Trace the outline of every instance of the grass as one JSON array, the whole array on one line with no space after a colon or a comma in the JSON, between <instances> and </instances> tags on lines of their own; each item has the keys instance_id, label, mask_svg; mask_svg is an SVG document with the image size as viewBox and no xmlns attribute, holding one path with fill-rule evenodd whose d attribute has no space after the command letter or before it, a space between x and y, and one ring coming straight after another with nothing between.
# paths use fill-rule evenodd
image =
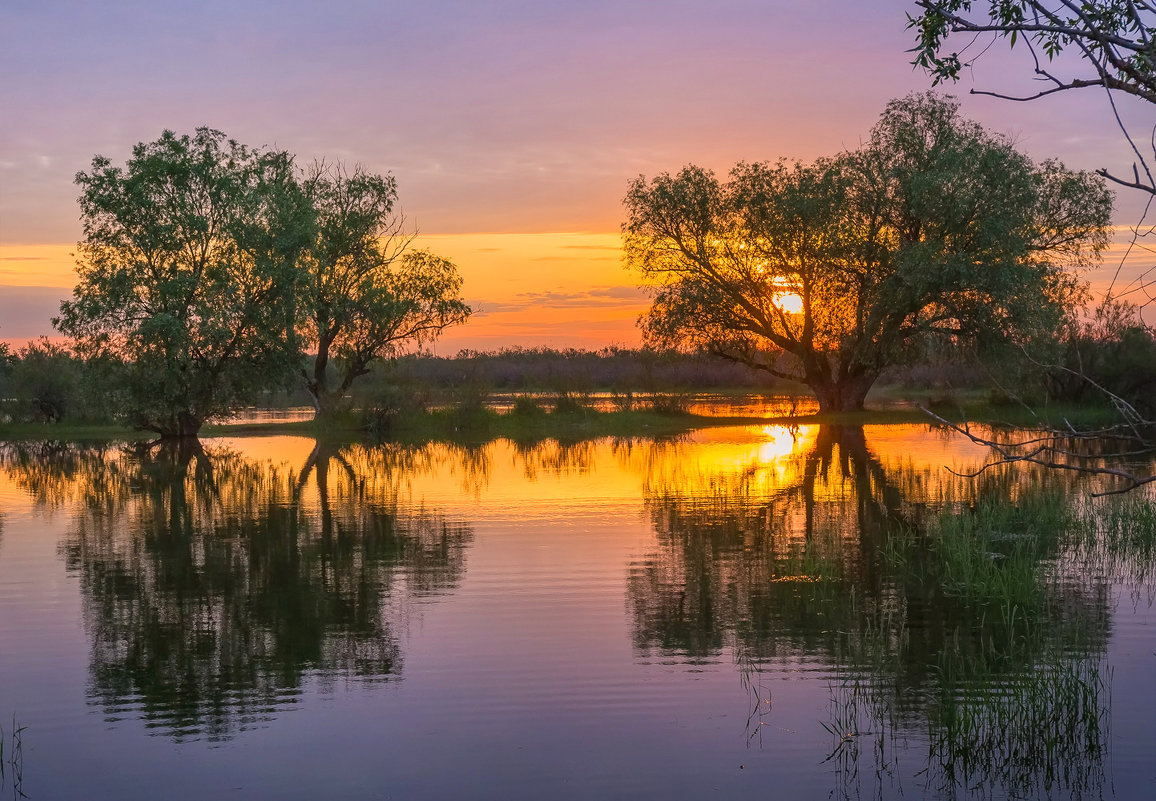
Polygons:
<instances>
[{"instance_id":1,"label":"grass","mask_svg":"<svg viewBox=\"0 0 1156 801\"><path fill-rule=\"evenodd\" d=\"M119 423L73 423L68 421L56 423L8 423L0 424L0 440L16 441L21 440L62 440L73 441L146 440L156 437L152 432L136 431Z\"/></svg>"},{"instance_id":2,"label":"grass","mask_svg":"<svg viewBox=\"0 0 1156 801\"><path fill-rule=\"evenodd\" d=\"M1087 504L1081 511L1070 545L1070 556L1081 572L1113 578L1136 592L1146 588L1150 598L1156 596L1156 503L1138 494L1103 498Z\"/></svg>"},{"instance_id":3,"label":"grass","mask_svg":"<svg viewBox=\"0 0 1156 801\"><path fill-rule=\"evenodd\" d=\"M1094 657L1074 658L1049 653L1012 675L993 675L981 658L946 651L940 658L938 698L930 711L929 761L941 786L999 785L1016 793L1026 793L1032 790L1097 786L1102 779L1102 759L1106 749L1109 709L1110 677Z\"/></svg>"},{"instance_id":4,"label":"grass","mask_svg":"<svg viewBox=\"0 0 1156 801\"><path fill-rule=\"evenodd\" d=\"M340 414L316 421L205 425L202 436L297 434L311 436L358 436L368 430L381 436L409 440L425 438L478 442L489 438L551 436L575 439L601 435L624 436L668 435L705 427L762 424L805 424L872 425L932 422L918 406L922 403L950 421L1028 426L1064 426L1091 427L1116 421L1111 412L1100 407L1066 405L1030 410L1023 406L991 404L986 391L959 391L951 403L936 405L934 395L887 385L872 392L874 408L858 411L767 418L745 416L711 417L691 415L686 411L694 395L690 393L658 393L650 398L622 390L612 394L613 411L595 411L582 394L558 391L548 396L525 394L515 397L512 414L499 414L485 407L485 392L460 391L451 409L396 409ZM57 423L0 423L0 440L148 440L156 436L115 423L65 421ZM727 394L712 388L712 394Z\"/></svg>"},{"instance_id":5,"label":"grass","mask_svg":"<svg viewBox=\"0 0 1156 801\"><path fill-rule=\"evenodd\" d=\"M1017 494L1013 491L943 511L919 531L912 526L896 530L882 551L885 571L905 588L908 600L919 594L942 601L944 630L930 643L909 642L903 616L865 614L842 630L827 719L819 722L832 737L831 761L844 784L861 780L860 762L871 767L878 783L897 767L894 743L915 732L927 741L927 765L919 772L924 788L951 796L961 790L987 797L1031 797L1057 792L1096 796L1103 787L1111 714L1111 669L1104 664L1102 620L1076 616L1068 582L1085 576L1098 583L1109 575L1149 583L1156 568L1156 503L1141 495L1080 502L1042 485ZM874 742L874 765L862 745L867 741Z\"/></svg>"},{"instance_id":6,"label":"grass","mask_svg":"<svg viewBox=\"0 0 1156 801\"><path fill-rule=\"evenodd\" d=\"M958 629L955 637L948 637L932 668L929 683L912 698L912 690L897 683L901 663L879 665L843 663L831 681L828 718L818 722L833 739L828 759L845 785L859 779L861 762L866 758L877 781L894 774L902 744L910 733L922 732L927 742L926 766L919 772L927 786L950 796L962 788L986 797L1032 797L1041 790L1094 790L1102 785L1110 719L1111 676L1097 656L1074 656L1060 649L1018 643L1009 655L1002 644L981 640L978 645ZM869 651L887 651L887 645L856 644ZM883 627L864 636L890 636ZM861 747L870 742L871 756Z\"/></svg>"},{"instance_id":7,"label":"grass","mask_svg":"<svg viewBox=\"0 0 1156 801\"><path fill-rule=\"evenodd\" d=\"M1047 571L1077 527L1078 517L1073 511L1070 499L1057 489L1028 488L1013 498L1006 495L985 495L967 507L951 506L938 513L921 531L911 527L895 528L881 548L881 557L890 570L922 588L930 596L939 595L983 624L1001 621L1009 630L1038 621L1048 611Z\"/></svg>"},{"instance_id":8,"label":"grass","mask_svg":"<svg viewBox=\"0 0 1156 801\"><path fill-rule=\"evenodd\" d=\"M23 792L23 734L28 727L18 725L13 714L11 733L6 738L3 726L0 724L0 788L5 784L9 771L12 776L12 789L14 798L25 798L29 797Z\"/></svg>"}]
</instances>

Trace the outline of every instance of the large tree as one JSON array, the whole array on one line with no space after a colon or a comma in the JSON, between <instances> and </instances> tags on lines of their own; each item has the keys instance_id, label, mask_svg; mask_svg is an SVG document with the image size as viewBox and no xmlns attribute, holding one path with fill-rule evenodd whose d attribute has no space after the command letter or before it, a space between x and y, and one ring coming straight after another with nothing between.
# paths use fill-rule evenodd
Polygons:
<instances>
[{"instance_id":1,"label":"large tree","mask_svg":"<svg viewBox=\"0 0 1156 801\"><path fill-rule=\"evenodd\" d=\"M1085 264L1105 246L1112 199L1100 179L1048 161L1036 166L1005 139L960 116L956 101L929 93L890 102L862 148L810 164L738 164L725 184L698 166L633 182L625 200L629 217L624 226L626 258L655 289L655 300L642 321L646 339L653 344L704 347L716 354L810 386L823 411L861 409L869 388L887 366L903 362L935 336L959 344L1023 339L1054 328L1078 285L1069 269Z\"/></svg>"},{"instance_id":2,"label":"large tree","mask_svg":"<svg viewBox=\"0 0 1156 801\"><path fill-rule=\"evenodd\" d=\"M73 339L78 354L113 358L122 365L123 411L131 424L167 437L194 436L205 421L252 402L260 392L282 382L296 362L294 286L298 256L309 241L312 216L296 182L291 156L283 151L249 149L215 130L200 128L191 136L166 131L157 141L137 144L124 168L99 155L93 159L91 170L76 175L84 236L78 247L78 281L72 300L64 302L54 324Z\"/></svg>"},{"instance_id":3,"label":"large tree","mask_svg":"<svg viewBox=\"0 0 1156 801\"><path fill-rule=\"evenodd\" d=\"M466 321L472 310L460 299L461 279L453 263L424 251L409 250L412 236L405 233L404 216L394 211L397 195L394 177L369 174L359 167L349 171L338 165L315 164L301 183L316 216L315 238L302 257L300 307L303 344L315 354L301 373L318 413L328 411L376 359L392 355L402 348L433 340L445 327ZM331 382L330 365L336 361L337 383Z\"/></svg>"}]
</instances>

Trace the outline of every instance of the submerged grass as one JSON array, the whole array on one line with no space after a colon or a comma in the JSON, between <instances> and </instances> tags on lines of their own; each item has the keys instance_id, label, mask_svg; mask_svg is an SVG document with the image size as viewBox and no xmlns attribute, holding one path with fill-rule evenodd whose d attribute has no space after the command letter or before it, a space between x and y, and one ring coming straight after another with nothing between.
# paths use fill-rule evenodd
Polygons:
<instances>
[{"instance_id":1,"label":"submerged grass","mask_svg":"<svg viewBox=\"0 0 1156 801\"><path fill-rule=\"evenodd\" d=\"M1101 593L1104 580L1131 579L1151 583L1156 567L1156 503L1144 495L1084 501L1040 485L1024 493L991 497L943 511L924 528L898 527L884 545L881 561L891 579L904 588L904 604L938 598L945 628L930 636L925 619L916 639L906 629L906 615L866 614L841 634L827 720L819 721L832 738L831 756L845 796L859 794L854 784L873 774L878 788L885 777L897 775L895 742L914 732L928 743L927 764L919 774L928 789L951 796L960 791L987 797L1032 797L1059 792L1095 796L1103 787L1110 740L1112 672L1104 660L1105 621L1094 613L1078 613L1091 581L1093 595Z\"/></svg>"},{"instance_id":2,"label":"submerged grass","mask_svg":"<svg viewBox=\"0 0 1156 801\"><path fill-rule=\"evenodd\" d=\"M1114 579L1136 590L1147 588L1149 595L1156 595L1156 502L1140 494L1102 498L1090 503L1083 509L1070 547L1071 557L1082 571Z\"/></svg>"},{"instance_id":3,"label":"submerged grass","mask_svg":"<svg viewBox=\"0 0 1156 801\"><path fill-rule=\"evenodd\" d=\"M930 596L943 596L981 620L1000 618L1006 626L1037 620L1046 612L1048 571L1079 521L1067 496L1061 490L1038 487L1012 497L989 494L966 506L954 505L943 510L923 528L897 527L882 545L880 553L885 564L908 582L920 585Z\"/></svg>"},{"instance_id":4,"label":"submerged grass","mask_svg":"<svg viewBox=\"0 0 1156 801\"><path fill-rule=\"evenodd\" d=\"M844 787L864 774L879 782L898 774L897 761L907 734L921 732L927 743L926 765L920 773L927 787L949 795L962 788L985 795L1025 797L1057 789L1091 791L1102 786L1110 725L1111 674L1096 655L1075 656L1056 649L1021 643L1009 653L1004 642L978 641L958 630L934 661L928 684L917 692L897 685L901 660L888 667L871 659L842 664L831 683L828 719L819 722L832 738L832 750L825 761L831 762ZM871 637L894 638L884 627L861 632L857 647L874 654L890 653L890 642L870 643Z\"/></svg>"},{"instance_id":5,"label":"submerged grass","mask_svg":"<svg viewBox=\"0 0 1156 801\"><path fill-rule=\"evenodd\" d=\"M946 652L940 657L938 696L929 714L929 773L941 787L996 785L1017 794L1040 789L1090 789L1102 784L1110 718L1110 675L1095 656L1073 657L1049 652L1015 673L995 676L982 656Z\"/></svg>"},{"instance_id":6,"label":"submerged grass","mask_svg":"<svg viewBox=\"0 0 1156 801\"><path fill-rule=\"evenodd\" d=\"M974 509L959 514L943 513L929 543L939 565L941 582L945 592L963 599L968 603L997 604L1009 614L1018 607L1031 613L1039 613L1045 600L1043 575L1047 559L1054 556L1063 537L1073 522L1068 500L1063 494L1054 491L1029 494L1012 503L1004 499L983 498Z\"/></svg>"}]
</instances>

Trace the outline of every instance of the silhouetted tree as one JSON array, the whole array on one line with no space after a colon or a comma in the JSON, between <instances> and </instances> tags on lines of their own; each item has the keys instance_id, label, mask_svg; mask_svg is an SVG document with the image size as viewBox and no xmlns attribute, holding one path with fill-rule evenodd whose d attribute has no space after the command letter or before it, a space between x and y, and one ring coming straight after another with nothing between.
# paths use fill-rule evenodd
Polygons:
<instances>
[{"instance_id":1,"label":"silhouetted tree","mask_svg":"<svg viewBox=\"0 0 1156 801\"><path fill-rule=\"evenodd\" d=\"M1079 287L1067 268L1086 264L1105 246L1112 201L1101 180L1048 161L1036 166L1006 140L961 117L956 101L928 93L890 102L864 147L810 164L738 164L725 184L698 166L634 182L626 198L625 246L628 263L659 288L642 324L648 343L705 347L720 356L811 387L823 412L861 408L868 391L885 368L912 358L928 337L984 345L1053 332Z\"/></svg>"},{"instance_id":2,"label":"silhouetted tree","mask_svg":"<svg viewBox=\"0 0 1156 801\"><path fill-rule=\"evenodd\" d=\"M464 322L472 312L460 297L461 279L453 263L427 252L408 250L412 237L404 232L404 217L394 211L397 195L394 177L368 174L359 167L348 173L343 167L317 164L303 177L302 188L316 216L315 238L303 255L299 309L302 316L303 347L316 350L309 368L303 371L304 382L318 412L328 411L358 377L368 374L372 361L396 354L402 348L434 340L447 326ZM337 386L331 386L328 369L333 358L338 369Z\"/></svg>"}]
</instances>

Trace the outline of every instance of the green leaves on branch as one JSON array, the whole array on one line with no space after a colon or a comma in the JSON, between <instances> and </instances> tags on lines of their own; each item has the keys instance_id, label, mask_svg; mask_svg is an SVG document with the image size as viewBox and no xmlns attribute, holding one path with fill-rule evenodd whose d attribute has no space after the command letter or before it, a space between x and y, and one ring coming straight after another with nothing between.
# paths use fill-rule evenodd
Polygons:
<instances>
[{"instance_id":1,"label":"green leaves on branch","mask_svg":"<svg viewBox=\"0 0 1156 801\"><path fill-rule=\"evenodd\" d=\"M987 50L986 41L975 37L1007 38L1013 48L1021 39L1035 58L1035 74L1048 85L1040 94L1072 88L1096 85L1156 102L1156 6L1146 0L1097 0L1050 2L1039 0L989 0L984 4L969 0L916 0L918 15L908 15L908 28L916 30L915 64L929 71L936 81L958 79L960 72ZM1056 77L1049 64L1066 51L1073 53L1091 74L1086 78ZM944 53L946 42L954 34L960 34L976 54L971 60L956 52Z\"/></svg>"},{"instance_id":2,"label":"green leaves on branch","mask_svg":"<svg viewBox=\"0 0 1156 801\"><path fill-rule=\"evenodd\" d=\"M355 379L367 373L372 360L393 356L402 348L432 341L447 327L465 321L472 310L460 299L461 280L453 264L425 251L410 251L412 235L406 233L404 216L394 212L396 186L393 177L370 175L356 167L351 173L340 166L315 164L302 182L316 215L316 236L303 260L301 280L302 330L309 350L317 355L301 375L319 413L336 405ZM338 364L336 386L332 385L329 367L334 358Z\"/></svg>"},{"instance_id":3,"label":"green leaves on branch","mask_svg":"<svg viewBox=\"0 0 1156 801\"><path fill-rule=\"evenodd\" d=\"M1133 140L1112 96L1130 95L1150 104L1156 103L1156 4L1149 0L1062 0L1053 3L1042 0L915 0L920 13L908 16L908 28L915 30L914 64L931 74L934 83L958 80L961 73L987 52L994 40L1006 38L1013 49L1021 42L1031 58L1031 76L1042 88L1027 94L1012 95L972 89L973 93L1020 101L1032 100L1072 89L1100 87L1109 93L1111 119L1120 127L1135 158L1131 177L1118 177L1101 168L1097 173L1122 186L1156 194L1156 183L1149 160L1156 156L1148 130L1143 130L1141 140ZM948 52L949 40L963 43L962 51Z\"/></svg>"}]
</instances>

